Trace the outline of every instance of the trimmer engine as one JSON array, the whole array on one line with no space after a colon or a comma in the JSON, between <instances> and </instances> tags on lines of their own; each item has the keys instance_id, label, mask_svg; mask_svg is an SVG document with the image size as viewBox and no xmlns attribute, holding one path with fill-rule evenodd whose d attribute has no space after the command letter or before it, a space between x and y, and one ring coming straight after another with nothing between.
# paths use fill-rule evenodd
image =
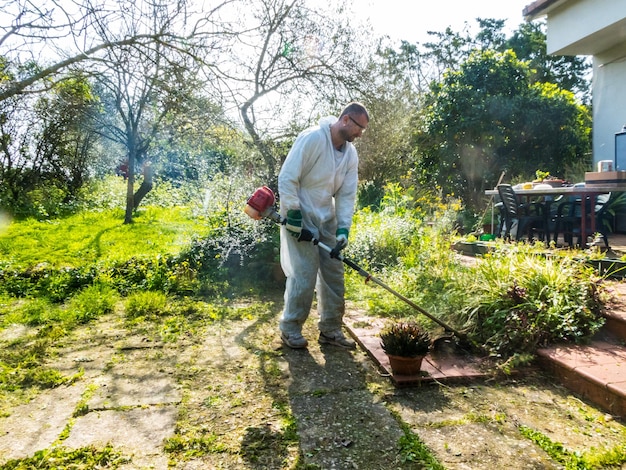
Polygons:
<instances>
[{"instance_id":1,"label":"trimmer engine","mask_svg":"<svg viewBox=\"0 0 626 470\"><path fill-rule=\"evenodd\" d=\"M274 208L275 198L273 191L268 186L264 186L255 190L255 191L248 199L244 211L248 216L256 220L259 220L263 218L268 218L280 223L280 217Z\"/></svg>"}]
</instances>

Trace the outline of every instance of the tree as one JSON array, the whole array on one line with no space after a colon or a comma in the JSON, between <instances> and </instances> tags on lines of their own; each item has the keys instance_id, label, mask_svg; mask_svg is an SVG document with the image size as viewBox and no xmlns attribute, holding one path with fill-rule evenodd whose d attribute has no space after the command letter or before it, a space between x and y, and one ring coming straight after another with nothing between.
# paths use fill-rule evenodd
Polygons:
<instances>
[{"instance_id":1,"label":"tree","mask_svg":"<svg viewBox=\"0 0 626 470\"><path fill-rule=\"evenodd\" d=\"M245 133L225 116L221 107L210 98L198 95L192 89L190 94L165 116L160 127L160 131L151 145L150 152L151 158L154 162L154 169L161 179L167 180L176 186L202 184L219 173L230 174L234 167L249 167L248 152L244 144Z\"/></svg>"},{"instance_id":2,"label":"tree","mask_svg":"<svg viewBox=\"0 0 626 470\"><path fill-rule=\"evenodd\" d=\"M74 197L88 178L90 169L96 158L94 151L99 139L94 129L93 123L99 108L99 104L90 84L84 76L77 75L65 78L54 86L53 93L39 97L36 108L43 124L38 146L42 161L41 176L47 183L64 189L67 193L67 197Z\"/></svg>"},{"instance_id":3,"label":"tree","mask_svg":"<svg viewBox=\"0 0 626 470\"><path fill-rule=\"evenodd\" d=\"M135 163L142 163L165 115L183 101L189 86L198 86L198 82L190 79L202 64L209 70L220 39L228 34L216 21L217 12L233 0L223 0L211 4L208 11L193 12L186 0L167 2L112 0L96 4L89 0L66 5L54 0L34 3L30 0L20 0L6 4L5 24L0 23L0 44L5 47L0 78L0 103L32 94L44 92L73 70L87 73L107 98L119 120L115 121L110 113L98 128L102 135L126 149L129 172L125 223L132 221L132 212L145 191L134 193L134 177ZM33 67L31 58L37 55L49 60L49 65ZM9 67L21 73L4 74Z\"/></svg>"},{"instance_id":4,"label":"tree","mask_svg":"<svg viewBox=\"0 0 626 470\"><path fill-rule=\"evenodd\" d=\"M215 30L210 16L231 0L224 0L207 13L195 13L196 22L178 31L173 27L165 27L148 31L135 28L140 23L151 24L150 12L158 10L157 4L146 0L112 0L96 4L89 0L82 0L68 4L54 0L16 0L4 2L1 9L3 13L0 22L0 44L3 62L23 71L10 80L0 80L0 102L17 95L39 93L48 89L57 80L62 79L69 69L99 60L100 55L122 47L149 48L156 44L176 50L193 38L217 37L220 32ZM183 1L170 5L172 11L178 8L178 14L187 20L192 15ZM44 62L48 63L44 66L29 69L28 64ZM161 26L168 24L161 17ZM192 31L186 37L182 31ZM124 31L116 37L113 32ZM158 23L158 14L154 19Z\"/></svg>"},{"instance_id":5,"label":"tree","mask_svg":"<svg viewBox=\"0 0 626 470\"><path fill-rule=\"evenodd\" d=\"M371 119L369 128L356 143L359 151L359 178L361 182L360 203L377 205L386 185L391 182L396 182L404 178L413 165L411 147L412 117L420 105L420 93L415 90L413 78L403 66L405 61L396 61L396 52L389 48L380 47L377 53L371 60L369 77L364 102L369 111Z\"/></svg>"},{"instance_id":6,"label":"tree","mask_svg":"<svg viewBox=\"0 0 626 470\"><path fill-rule=\"evenodd\" d=\"M164 57L163 52L157 47L154 55L148 55L133 48L116 49L106 61L111 65L95 76L106 102L105 112L102 117L100 134L105 138L121 146L124 150L123 159L128 169L126 210L124 222L131 223L133 213L146 193L145 188L138 194L134 194L135 169L148 163L148 151L160 128L161 121L175 107L184 94L184 87L192 81L187 79L187 70L180 64L173 64Z\"/></svg>"},{"instance_id":7,"label":"tree","mask_svg":"<svg viewBox=\"0 0 626 470\"><path fill-rule=\"evenodd\" d=\"M532 175L539 168L558 173L569 163L585 158L589 150L590 117L586 107L576 103L573 93L559 89L556 85L531 83L529 67L510 50L503 53L488 50L474 52L458 71L446 74L442 82L434 83L427 99L427 109L424 121L416 124L417 131L414 137L418 179L423 183L440 185L446 193L460 196L469 209L479 210L483 205L485 188L494 186L502 170L506 170L509 178L524 175Z\"/></svg>"},{"instance_id":8,"label":"tree","mask_svg":"<svg viewBox=\"0 0 626 470\"><path fill-rule=\"evenodd\" d=\"M102 93L106 107L100 127L101 135L124 149L123 160L128 169L125 223L131 223L134 211L151 187L152 167L148 153L162 126L163 120L177 109L186 107L187 98L202 86L197 77L199 67L206 63L205 56L214 51L215 43L205 39L215 37L198 31L195 24L188 33L184 34L189 18L184 0L173 3L148 3L135 10L136 16L124 20L114 34L106 23L100 28L101 42L117 42L120 37L150 36L159 39L148 45L132 44L105 50L90 70ZM146 165L145 170L151 170L144 174L143 186L135 193L135 169Z\"/></svg>"},{"instance_id":9,"label":"tree","mask_svg":"<svg viewBox=\"0 0 626 470\"><path fill-rule=\"evenodd\" d=\"M257 0L239 3L238 18L244 26L242 30L231 36L233 54L225 64L218 64L217 71L224 94L228 94L239 110L245 129L250 136L253 144L263 158L266 184L273 184L281 159L274 154L270 141L293 137L294 131L289 125L294 119L310 123L309 111L335 109L344 104L345 99L360 89L361 80L366 80L365 69L361 62L362 52L355 49L358 42L354 33L344 21L336 21L345 14L344 5L332 13L323 11L318 3L312 6L301 0Z\"/></svg>"},{"instance_id":10,"label":"tree","mask_svg":"<svg viewBox=\"0 0 626 470\"><path fill-rule=\"evenodd\" d=\"M48 208L45 212L51 215L59 214L62 210L61 203L70 203L88 177L89 168L96 158L94 151L98 138L92 130L91 122L97 112L98 104L89 84L83 75L66 76L63 81L53 84L49 91L33 96L19 95L0 102L0 139L2 143L0 153L0 204L15 213L32 213L33 200L28 194L40 187L44 195L39 204L45 202Z\"/></svg>"},{"instance_id":11,"label":"tree","mask_svg":"<svg viewBox=\"0 0 626 470\"><path fill-rule=\"evenodd\" d=\"M477 34L471 35L468 24L461 33L448 28L441 32L429 31L430 40L421 45L402 42L397 51L393 50L385 51L391 65L399 70L405 70L407 77L411 77L415 90L421 92L427 88L426 84L434 80L439 82L448 70L458 70L475 50L504 52L510 49L514 51L519 60L527 61L531 71L530 80L543 83L556 83L562 88L573 92L586 104L589 100L589 78L591 66L587 57L548 55L546 46L545 21L524 22L508 38L504 32L504 20L476 18L478 29Z\"/></svg>"},{"instance_id":12,"label":"tree","mask_svg":"<svg viewBox=\"0 0 626 470\"><path fill-rule=\"evenodd\" d=\"M14 212L21 206L26 204L26 194L32 187L34 180L33 176L36 166L32 150L35 146L33 135L28 130L37 129L38 119L32 108L31 100L14 98L0 103L0 208Z\"/></svg>"},{"instance_id":13,"label":"tree","mask_svg":"<svg viewBox=\"0 0 626 470\"><path fill-rule=\"evenodd\" d=\"M591 66L588 58L577 56L547 55L545 23L539 22L527 22L520 25L510 38L504 42L503 47L512 49L520 60L528 61L531 71L531 80L542 83L555 83L562 89L571 91L580 98L583 103L590 103L590 87L589 78Z\"/></svg>"}]
</instances>

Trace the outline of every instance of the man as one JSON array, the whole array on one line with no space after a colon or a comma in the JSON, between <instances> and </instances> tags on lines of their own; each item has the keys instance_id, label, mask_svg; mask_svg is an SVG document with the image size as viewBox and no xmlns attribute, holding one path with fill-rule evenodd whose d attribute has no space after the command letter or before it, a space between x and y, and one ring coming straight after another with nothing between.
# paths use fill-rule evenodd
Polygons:
<instances>
[{"instance_id":1,"label":"man","mask_svg":"<svg viewBox=\"0 0 626 470\"><path fill-rule=\"evenodd\" d=\"M302 229L307 229L325 245L332 247L342 244L343 248L347 245L354 209L358 179L358 155L352 142L365 131L369 123L369 114L361 103L352 102L345 107L338 119L331 116L321 119L318 126L307 129L298 136L281 169L278 179L281 216L286 218L286 223L281 229L281 264L287 278L284 297L285 303L280 323L281 340L288 346L295 349L306 348L308 343L302 334L302 328L309 314L315 291L317 295L317 308L320 318L318 326L320 333L318 342L353 349L356 344L342 333L342 319L345 311L344 296L345 289L343 263L318 246L308 242L298 242Z\"/></svg>"}]
</instances>

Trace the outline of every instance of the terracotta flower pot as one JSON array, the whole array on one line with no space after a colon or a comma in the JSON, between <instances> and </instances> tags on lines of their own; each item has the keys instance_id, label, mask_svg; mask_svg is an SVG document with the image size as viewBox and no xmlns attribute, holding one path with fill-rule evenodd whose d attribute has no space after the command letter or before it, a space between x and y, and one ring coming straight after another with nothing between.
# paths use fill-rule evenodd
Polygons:
<instances>
[{"instance_id":1,"label":"terracotta flower pot","mask_svg":"<svg viewBox=\"0 0 626 470\"><path fill-rule=\"evenodd\" d=\"M409 357L391 355L387 354L392 371L396 374L401 375L416 375L420 373L422 362L425 356Z\"/></svg>"}]
</instances>

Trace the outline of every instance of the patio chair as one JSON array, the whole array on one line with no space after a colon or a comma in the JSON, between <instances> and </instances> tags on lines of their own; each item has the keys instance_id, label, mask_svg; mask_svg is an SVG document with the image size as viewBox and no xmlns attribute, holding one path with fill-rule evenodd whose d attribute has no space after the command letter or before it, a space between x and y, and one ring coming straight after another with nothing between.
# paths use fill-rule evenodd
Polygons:
<instances>
[{"instance_id":1,"label":"patio chair","mask_svg":"<svg viewBox=\"0 0 626 470\"><path fill-rule=\"evenodd\" d=\"M553 239L556 245L559 235L563 235L563 241L571 247L585 245L585 237L592 235L590 228L589 230L591 217L595 217L596 232L602 236L606 248L609 248L609 242L608 235L610 228L612 215L608 212L608 202L611 197L611 193L607 193L596 196L595 206L592 211L590 197L585 197L586 211L587 221L586 225L587 229L585 234L581 233L582 212L581 208L582 200L580 196L566 198L565 200L558 205L557 213L554 219L554 228Z\"/></svg>"},{"instance_id":2,"label":"patio chair","mask_svg":"<svg viewBox=\"0 0 626 470\"><path fill-rule=\"evenodd\" d=\"M549 241L548 222L544 205L538 202L529 202L523 203L518 200L518 197L513 188L510 184L499 184L497 188L502 205L502 213L504 220L503 238L510 240L514 234L515 241L519 241L525 236L530 240L534 240L536 234L540 240Z\"/></svg>"}]
</instances>

